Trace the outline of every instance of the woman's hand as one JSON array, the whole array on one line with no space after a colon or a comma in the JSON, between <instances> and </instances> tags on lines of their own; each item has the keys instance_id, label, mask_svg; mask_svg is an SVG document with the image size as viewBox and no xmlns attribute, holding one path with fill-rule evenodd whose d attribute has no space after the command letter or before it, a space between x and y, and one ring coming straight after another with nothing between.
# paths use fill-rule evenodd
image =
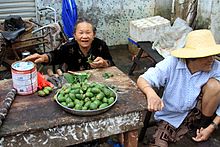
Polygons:
<instances>
[{"instance_id":1,"label":"woman's hand","mask_svg":"<svg viewBox=\"0 0 220 147\"><path fill-rule=\"evenodd\" d=\"M35 53L35 54L29 56L21 60L24 61L31 61L35 63L48 63L49 61L49 59L47 55L45 54L40 55L40 54Z\"/></svg>"},{"instance_id":2,"label":"woman's hand","mask_svg":"<svg viewBox=\"0 0 220 147\"><path fill-rule=\"evenodd\" d=\"M208 140L208 139L213 131L213 129L209 127L205 128L201 128L197 130L197 136L192 138L194 141L199 142Z\"/></svg>"},{"instance_id":3,"label":"woman's hand","mask_svg":"<svg viewBox=\"0 0 220 147\"><path fill-rule=\"evenodd\" d=\"M216 115L216 116L213 121L213 123L211 123L208 127L199 129L197 131L197 136L192 138L193 140L199 142L207 140L211 135L214 131L216 128L217 130L216 125L218 126L220 123L220 116Z\"/></svg>"},{"instance_id":4,"label":"woman's hand","mask_svg":"<svg viewBox=\"0 0 220 147\"><path fill-rule=\"evenodd\" d=\"M147 100L147 105L148 103L147 109L152 112L161 111L163 109L164 105L163 101L158 95L153 92L149 93L151 94L148 93Z\"/></svg>"},{"instance_id":5,"label":"woman's hand","mask_svg":"<svg viewBox=\"0 0 220 147\"><path fill-rule=\"evenodd\" d=\"M140 77L139 77L137 81L137 84L138 86L141 90L146 96L147 100L147 109L152 112L161 111L163 109L164 105L163 101L157 94L151 86L144 78Z\"/></svg>"},{"instance_id":6,"label":"woman's hand","mask_svg":"<svg viewBox=\"0 0 220 147\"><path fill-rule=\"evenodd\" d=\"M109 65L107 61L108 60L105 60L101 57L97 57L91 64L90 62L90 66L93 68L102 68L110 66Z\"/></svg>"}]
</instances>

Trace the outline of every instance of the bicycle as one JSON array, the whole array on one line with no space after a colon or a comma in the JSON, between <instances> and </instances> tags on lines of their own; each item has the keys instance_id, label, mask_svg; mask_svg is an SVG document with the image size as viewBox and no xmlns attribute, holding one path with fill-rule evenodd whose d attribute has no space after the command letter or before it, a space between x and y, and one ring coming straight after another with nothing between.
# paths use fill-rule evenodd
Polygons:
<instances>
[{"instance_id":1,"label":"bicycle","mask_svg":"<svg viewBox=\"0 0 220 147\"><path fill-rule=\"evenodd\" d=\"M56 14L55 10L50 7L45 7L38 10L41 11L49 9L49 10L53 10L54 14L55 21L54 23L44 24L42 25L35 21L31 20L25 20L25 24L26 22L28 27L21 31L15 30L19 32L17 32L4 30L3 25L2 23L0 26L0 30L1 34L0 39L0 71L5 70L9 71L10 73L11 64L16 61L21 60L22 56L22 52L27 50L31 52L32 53L36 53L34 52L40 53L48 51L57 49L63 43L67 40L67 38L63 32L62 27L57 21L56 18ZM4 77L0 77L0 79L4 79ZM8 34L11 37L7 37ZM11 57L8 56L13 56Z\"/></svg>"}]
</instances>

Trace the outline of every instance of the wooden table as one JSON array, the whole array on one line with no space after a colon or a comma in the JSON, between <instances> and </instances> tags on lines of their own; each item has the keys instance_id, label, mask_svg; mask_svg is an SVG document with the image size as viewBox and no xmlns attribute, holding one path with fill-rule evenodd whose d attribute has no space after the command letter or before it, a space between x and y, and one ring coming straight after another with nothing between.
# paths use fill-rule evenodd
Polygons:
<instances>
[{"instance_id":1,"label":"wooden table","mask_svg":"<svg viewBox=\"0 0 220 147\"><path fill-rule=\"evenodd\" d=\"M146 101L143 93L139 90L134 82L125 74L115 67L111 67L103 69L88 70L91 74L90 80L105 83L109 85L115 85L118 89L118 101L111 109L106 112L99 115L91 116L78 116L70 114L64 111L52 98L55 92L46 97L39 97L36 93L28 96L21 96L17 95L7 116L0 130L0 145L7 146L23 146L21 147L30 146L46 146L57 147L71 145L89 141L100 138L102 138L117 134L124 136L124 145L128 147L133 147L137 146L138 139L138 129L142 127L143 125L144 110L146 110ZM0 82L0 105L12 86L12 80L4 80ZM114 76L108 79L104 79L101 74L105 72L113 73Z\"/></svg>"}]
</instances>

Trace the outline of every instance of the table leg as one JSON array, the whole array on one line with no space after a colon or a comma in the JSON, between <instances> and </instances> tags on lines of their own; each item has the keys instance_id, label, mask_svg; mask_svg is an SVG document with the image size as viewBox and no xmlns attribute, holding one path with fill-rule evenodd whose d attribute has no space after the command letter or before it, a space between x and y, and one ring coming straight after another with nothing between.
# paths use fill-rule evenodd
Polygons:
<instances>
[{"instance_id":1,"label":"table leg","mask_svg":"<svg viewBox=\"0 0 220 147\"><path fill-rule=\"evenodd\" d=\"M132 130L134 131L125 132L124 135L124 147L138 147L138 130Z\"/></svg>"}]
</instances>

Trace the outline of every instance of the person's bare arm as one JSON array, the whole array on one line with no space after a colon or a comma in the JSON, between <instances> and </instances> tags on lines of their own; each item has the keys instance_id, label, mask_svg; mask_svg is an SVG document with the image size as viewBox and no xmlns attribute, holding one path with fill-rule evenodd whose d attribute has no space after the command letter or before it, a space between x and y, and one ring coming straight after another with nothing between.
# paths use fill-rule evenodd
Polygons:
<instances>
[{"instance_id":1,"label":"person's bare arm","mask_svg":"<svg viewBox=\"0 0 220 147\"><path fill-rule=\"evenodd\" d=\"M31 61L35 63L48 63L49 61L49 56L48 58L47 54L43 54L41 55L36 53L34 54L29 56L21 60L24 61Z\"/></svg>"},{"instance_id":2,"label":"person's bare arm","mask_svg":"<svg viewBox=\"0 0 220 147\"><path fill-rule=\"evenodd\" d=\"M220 123L220 116L216 116L215 119L214 119L212 124L211 124L206 128L202 128L197 130L197 136L192 138L194 139L192 140L194 140L198 142L204 141L208 139L214 131L216 128Z\"/></svg>"},{"instance_id":3,"label":"person's bare arm","mask_svg":"<svg viewBox=\"0 0 220 147\"><path fill-rule=\"evenodd\" d=\"M164 104L162 100L157 94L151 86L144 78L140 77L139 77L137 81L137 84L138 86L141 90L146 96L147 97L147 101L148 107L147 105L148 110L153 112L162 110L162 109L164 106Z\"/></svg>"}]
</instances>

